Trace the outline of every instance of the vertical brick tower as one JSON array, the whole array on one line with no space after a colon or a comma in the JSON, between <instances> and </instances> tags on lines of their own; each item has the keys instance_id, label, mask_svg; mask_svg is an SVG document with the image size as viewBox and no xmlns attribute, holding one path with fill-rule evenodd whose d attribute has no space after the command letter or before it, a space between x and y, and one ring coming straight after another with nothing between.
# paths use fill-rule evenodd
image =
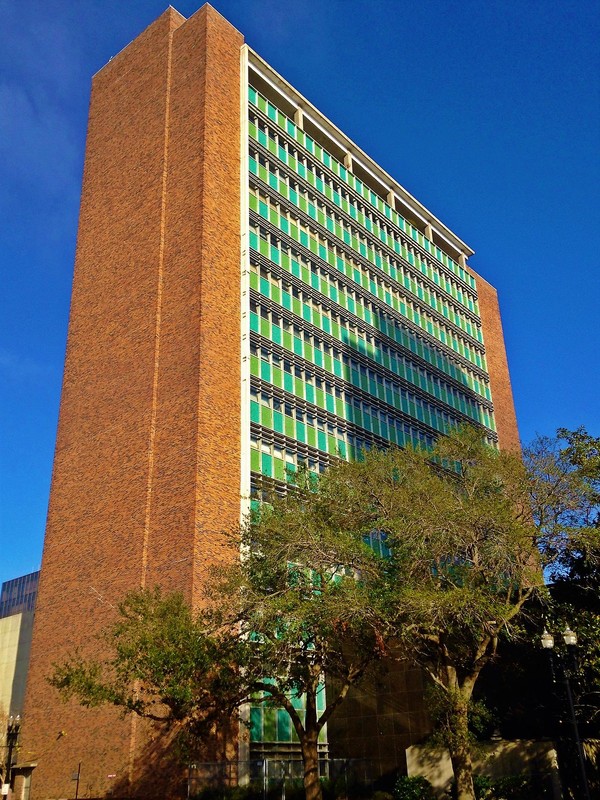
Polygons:
<instances>
[{"instance_id":1,"label":"vertical brick tower","mask_svg":"<svg viewBox=\"0 0 600 800\"><path fill-rule=\"evenodd\" d=\"M53 665L76 647L85 655L101 654L97 634L113 620L118 600L132 587L157 585L181 591L195 605L207 588L207 567L221 558L223 532L236 524L251 489L264 481L284 485L286 468L302 462L317 472L340 454L350 459L362 446L430 442L454 422L471 421L502 447L519 447L496 291L466 266L471 249L365 154L243 42L243 36L208 5L187 20L171 8L97 73L93 80L74 281L62 399L26 702L22 759L37 762L31 798L57 798L72 795L71 777L81 762L81 794L167 797L157 781L165 748L142 723L119 717L112 709L89 710L62 704L45 680ZM250 739L256 756L294 746L294 732L276 709L252 709ZM385 743L398 759L419 729L417 716Z\"/></svg>"},{"instance_id":2,"label":"vertical brick tower","mask_svg":"<svg viewBox=\"0 0 600 800\"><path fill-rule=\"evenodd\" d=\"M81 786L95 796L128 776L134 783L146 757L142 727L108 710L86 713L73 705L64 706L45 681L54 663L76 647L88 655L100 646L95 637L113 617L117 599L132 587L157 584L182 591L192 603L198 600L207 563L219 558L219 532L240 520L240 62L241 34L207 5L187 21L171 8L94 76L92 92L66 363L27 699L23 757L37 760L33 797L67 797L74 791L70 778L82 761Z\"/></svg>"}]
</instances>

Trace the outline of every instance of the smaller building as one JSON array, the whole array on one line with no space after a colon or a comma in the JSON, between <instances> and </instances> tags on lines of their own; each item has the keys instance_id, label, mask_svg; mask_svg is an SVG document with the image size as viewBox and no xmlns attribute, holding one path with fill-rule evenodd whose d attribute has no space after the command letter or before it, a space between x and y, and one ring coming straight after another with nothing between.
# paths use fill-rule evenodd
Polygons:
<instances>
[{"instance_id":1,"label":"smaller building","mask_svg":"<svg viewBox=\"0 0 600 800\"><path fill-rule=\"evenodd\" d=\"M6 726L5 722L10 716L22 715L23 711L26 678L29 662L34 612L39 578L39 571L4 582L2 586L0 598L0 736L4 737Z\"/></svg>"},{"instance_id":2,"label":"smaller building","mask_svg":"<svg viewBox=\"0 0 600 800\"><path fill-rule=\"evenodd\" d=\"M0 619L23 612L33 612L35 608L40 572L36 571L4 582L0 594Z\"/></svg>"},{"instance_id":3,"label":"smaller building","mask_svg":"<svg viewBox=\"0 0 600 800\"><path fill-rule=\"evenodd\" d=\"M29 664L35 606L39 576L39 571L4 582L0 594L0 733L1 771L4 777L7 742L8 719L22 716L24 703L26 681ZM30 770L20 770L23 777L19 782L21 791L15 796L24 796L22 791L28 787ZM13 777L17 773L13 768Z\"/></svg>"}]
</instances>

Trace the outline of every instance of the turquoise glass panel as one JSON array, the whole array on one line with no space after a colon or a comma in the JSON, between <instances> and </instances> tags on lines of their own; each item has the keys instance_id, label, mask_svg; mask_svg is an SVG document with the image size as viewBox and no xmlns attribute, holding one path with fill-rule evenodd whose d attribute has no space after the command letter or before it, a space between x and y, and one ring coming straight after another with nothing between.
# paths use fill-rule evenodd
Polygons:
<instances>
[{"instance_id":1,"label":"turquoise glass panel","mask_svg":"<svg viewBox=\"0 0 600 800\"><path fill-rule=\"evenodd\" d=\"M262 708L253 706L250 710L250 740L253 742L259 742L263 740L263 712Z\"/></svg>"},{"instance_id":2,"label":"turquoise glass panel","mask_svg":"<svg viewBox=\"0 0 600 800\"><path fill-rule=\"evenodd\" d=\"M276 721L277 723L277 741L282 741L284 742L291 741L292 725L289 714L283 709L278 709Z\"/></svg>"}]
</instances>

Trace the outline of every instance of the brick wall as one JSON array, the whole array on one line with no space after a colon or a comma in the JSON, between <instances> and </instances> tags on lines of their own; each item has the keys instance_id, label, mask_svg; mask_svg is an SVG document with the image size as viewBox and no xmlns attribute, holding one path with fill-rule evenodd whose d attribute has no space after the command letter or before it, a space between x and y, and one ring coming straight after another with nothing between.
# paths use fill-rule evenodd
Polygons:
<instances>
[{"instance_id":1,"label":"brick wall","mask_svg":"<svg viewBox=\"0 0 600 800\"><path fill-rule=\"evenodd\" d=\"M166 796L154 777L144 786L144 775L158 767L165 747L149 738L147 728L108 709L86 710L72 703L65 706L45 683L53 665L76 647L91 655L102 651L95 637L114 618L117 600L131 587L160 584L200 602L207 566L220 556L222 532L239 519L240 344L240 238L239 234L240 60L241 35L207 5L187 21L171 8L105 66L93 80L66 364L23 729L21 760L38 760L32 783L32 799L73 795L72 774L81 760L81 793L100 795L111 786L124 795L132 785L140 797Z\"/></svg>"},{"instance_id":2,"label":"brick wall","mask_svg":"<svg viewBox=\"0 0 600 800\"><path fill-rule=\"evenodd\" d=\"M478 297L491 390L500 449L520 451L520 443L505 345L497 293L496 289L474 272L477 282Z\"/></svg>"}]
</instances>

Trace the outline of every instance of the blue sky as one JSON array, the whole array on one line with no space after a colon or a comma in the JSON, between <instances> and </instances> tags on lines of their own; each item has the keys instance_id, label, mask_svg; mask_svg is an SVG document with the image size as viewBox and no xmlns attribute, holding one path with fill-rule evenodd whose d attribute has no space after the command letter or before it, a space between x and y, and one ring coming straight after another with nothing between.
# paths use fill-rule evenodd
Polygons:
<instances>
[{"instance_id":1,"label":"blue sky","mask_svg":"<svg viewBox=\"0 0 600 800\"><path fill-rule=\"evenodd\" d=\"M600 224L598 202L600 179L600 4L588 1L520 0L423 0L419 3L391 0L216 0L212 4L245 35L246 41L370 155L476 251L469 263L499 290L521 438L526 442L536 434L583 425L600 436L599 367ZM0 581L36 569L40 566L63 366L91 76L166 9L166 0L0 0L0 265L3 303L0 327ZM175 3L185 17L197 10L198 0Z\"/></svg>"}]
</instances>

